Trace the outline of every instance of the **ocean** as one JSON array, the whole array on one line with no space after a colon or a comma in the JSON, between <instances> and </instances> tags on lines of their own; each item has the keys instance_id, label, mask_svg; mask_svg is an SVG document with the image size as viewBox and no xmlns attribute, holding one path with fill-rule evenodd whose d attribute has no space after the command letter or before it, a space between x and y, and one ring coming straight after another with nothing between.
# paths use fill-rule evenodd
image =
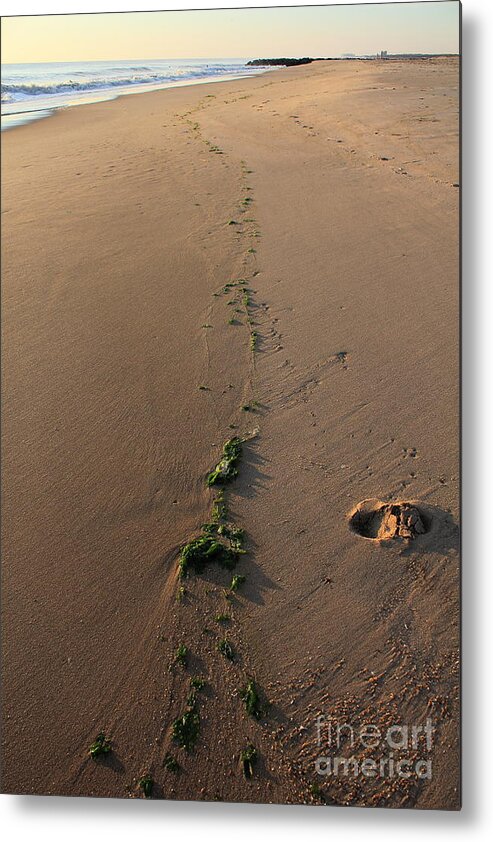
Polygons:
<instances>
[{"instance_id":1,"label":"ocean","mask_svg":"<svg viewBox=\"0 0 493 842\"><path fill-rule=\"evenodd\" d=\"M1 66L1 96L2 130L48 116L54 109L111 99L117 96L169 87L209 82L224 79L233 79L255 74L265 69L245 66L248 59L175 59L171 60L96 61L86 62L14 64L6 64Z\"/></svg>"}]
</instances>

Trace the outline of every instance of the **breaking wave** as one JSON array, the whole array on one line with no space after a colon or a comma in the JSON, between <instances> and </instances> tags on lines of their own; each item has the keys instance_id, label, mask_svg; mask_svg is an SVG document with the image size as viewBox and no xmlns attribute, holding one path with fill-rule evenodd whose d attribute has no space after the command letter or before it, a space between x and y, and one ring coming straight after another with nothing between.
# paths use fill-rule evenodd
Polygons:
<instances>
[{"instance_id":1,"label":"breaking wave","mask_svg":"<svg viewBox=\"0 0 493 842\"><path fill-rule=\"evenodd\" d=\"M45 97L60 94L72 94L124 87L128 88L141 85L152 85L219 76L233 73L252 72L242 64L226 64L208 65L204 64L194 67L168 68L163 72L154 71L147 66L126 66L124 74L116 67L109 73L94 74L88 77L87 71L72 72L69 78L56 78L31 81L25 80L19 81L7 80L1 86L1 102L19 102L41 96Z\"/></svg>"}]
</instances>

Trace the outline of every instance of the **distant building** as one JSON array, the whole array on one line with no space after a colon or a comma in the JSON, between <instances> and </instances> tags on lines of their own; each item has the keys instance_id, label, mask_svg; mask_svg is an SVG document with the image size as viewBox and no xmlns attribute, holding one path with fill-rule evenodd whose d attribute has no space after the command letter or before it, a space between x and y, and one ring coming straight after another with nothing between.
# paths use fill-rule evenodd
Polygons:
<instances>
[{"instance_id":1,"label":"distant building","mask_svg":"<svg viewBox=\"0 0 493 842\"><path fill-rule=\"evenodd\" d=\"M388 56L387 50L382 50L379 57L382 59L386 59Z\"/></svg>"}]
</instances>

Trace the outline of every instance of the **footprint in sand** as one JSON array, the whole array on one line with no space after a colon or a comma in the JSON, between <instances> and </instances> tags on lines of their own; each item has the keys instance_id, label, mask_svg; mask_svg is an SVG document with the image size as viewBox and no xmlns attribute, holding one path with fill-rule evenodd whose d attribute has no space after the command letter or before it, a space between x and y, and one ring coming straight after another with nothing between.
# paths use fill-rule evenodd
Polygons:
<instances>
[{"instance_id":1,"label":"footprint in sand","mask_svg":"<svg viewBox=\"0 0 493 842\"><path fill-rule=\"evenodd\" d=\"M430 531L432 522L431 514L418 502L414 501L384 502L377 499L370 499L360 502L349 516L349 524L351 531L366 539L384 541L398 538L412 540Z\"/></svg>"}]
</instances>

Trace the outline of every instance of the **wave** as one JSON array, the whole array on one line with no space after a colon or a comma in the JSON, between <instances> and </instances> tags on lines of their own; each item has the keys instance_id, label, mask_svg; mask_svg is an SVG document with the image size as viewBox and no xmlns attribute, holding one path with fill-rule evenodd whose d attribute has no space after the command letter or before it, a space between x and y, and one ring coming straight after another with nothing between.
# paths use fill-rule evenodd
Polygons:
<instances>
[{"instance_id":1,"label":"wave","mask_svg":"<svg viewBox=\"0 0 493 842\"><path fill-rule=\"evenodd\" d=\"M107 89L181 81L188 79L202 78L234 72L245 69L242 65L233 65L229 66L221 65L211 65L198 68L188 68L166 73L157 73L144 66L127 68L139 75L127 75L119 77L109 76L87 78L79 80L72 78L65 80L34 82L14 82L1 84L1 102L14 102L32 97L92 91ZM81 75L74 71L73 76Z\"/></svg>"}]
</instances>

